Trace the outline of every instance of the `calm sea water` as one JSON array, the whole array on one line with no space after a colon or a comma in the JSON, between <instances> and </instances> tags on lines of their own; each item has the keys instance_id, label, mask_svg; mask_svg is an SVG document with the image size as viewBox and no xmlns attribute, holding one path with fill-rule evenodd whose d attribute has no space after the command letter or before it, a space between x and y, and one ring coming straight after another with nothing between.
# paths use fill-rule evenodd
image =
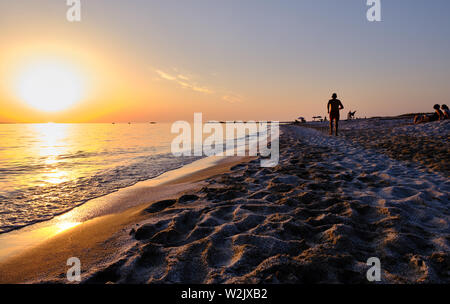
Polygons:
<instances>
[{"instance_id":1,"label":"calm sea water","mask_svg":"<svg viewBox=\"0 0 450 304\"><path fill-rule=\"evenodd\" d=\"M199 157L174 157L170 152L170 144L175 135L170 133L170 124L31 124L0 124L0 234L5 232L40 221L47 220L85 202L90 199L101 196L134 184L139 181L148 179L191 162Z\"/></svg>"}]
</instances>

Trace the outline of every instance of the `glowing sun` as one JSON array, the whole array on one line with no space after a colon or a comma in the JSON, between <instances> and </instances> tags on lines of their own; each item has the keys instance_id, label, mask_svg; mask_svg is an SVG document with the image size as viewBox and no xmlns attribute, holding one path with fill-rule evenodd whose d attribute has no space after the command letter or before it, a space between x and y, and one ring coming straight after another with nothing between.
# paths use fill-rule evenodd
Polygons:
<instances>
[{"instance_id":1,"label":"glowing sun","mask_svg":"<svg viewBox=\"0 0 450 304\"><path fill-rule=\"evenodd\" d=\"M76 70L65 64L58 62L39 62L30 65L22 71L17 81L17 93L20 98L34 108L38 110L49 112L54 112L64 110L78 102L83 98L84 89L82 79Z\"/></svg>"}]
</instances>

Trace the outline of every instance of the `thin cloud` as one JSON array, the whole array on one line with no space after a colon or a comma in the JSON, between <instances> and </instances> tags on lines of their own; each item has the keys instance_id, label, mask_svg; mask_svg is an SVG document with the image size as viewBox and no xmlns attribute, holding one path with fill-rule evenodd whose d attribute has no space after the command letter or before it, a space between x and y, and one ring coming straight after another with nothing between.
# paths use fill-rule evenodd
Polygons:
<instances>
[{"instance_id":1,"label":"thin cloud","mask_svg":"<svg viewBox=\"0 0 450 304\"><path fill-rule=\"evenodd\" d=\"M166 72L159 70L155 70L156 73L163 79L175 82L176 83L181 87L187 89L206 94L212 94L215 92L205 87L201 86L200 86L190 81L190 78L184 75L180 74L174 76Z\"/></svg>"},{"instance_id":2,"label":"thin cloud","mask_svg":"<svg viewBox=\"0 0 450 304\"><path fill-rule=\"evenodd\" d=\"M184 75L181 74L177 75L178 78L184 80L189 80L189 77L188 77Z\"/></svg>"},{"instance_id":3,"label":"thin cloud","mask_svg":"<svg viewBox=\"0 0 450 304\"><path fill-rule=\"evenodd\" d=\"M157 69L155 71L161 79L167 80L175 83L182 88L190 90L204 94L216 94L213 90L204 86L199 85L190 79L192 78L180 73L176 68L172 69L177 73L173 74ZM218 92L218 96L222 95L221 99L226 102L231 104L243 102L243 98L241 95L229 92L225 93Z\"/></svg>"},{"instance_id":4,"label":"thin cloud","mask_svg":"<svg viewBox=\"0 0 450 304\"><path fill-rule=\"evenodd\" d=\"M231 103L238 103L242 102L243 99L241 95L231 93L231 94L224 95L222 98L224 101Z\"/></svg>"},{"instance_id":5,"label":"thin cloud","mask_svg":"<svg viewBox=\"0 0 450 304\"><path fill-rule=\"evenodd\" d=\"M211 94L214 93L213 91L205 87L202 87L191 84L187 82L181 81L177 81L177 82L180 86L184 88L193 90L194 91L207 94Z\"/></svg>"},{"instance_id":6,"label":"thin cloud","mask_svg":"<svg viewBox=\"0 0 450 304\"><path fill-rule=\"evenodd\" d=\"M156 70L156 73L162 78L168 80L172 80L170 81L176 80L176 77L174 77L160 70Z\"/></svg>"}]
</instances>

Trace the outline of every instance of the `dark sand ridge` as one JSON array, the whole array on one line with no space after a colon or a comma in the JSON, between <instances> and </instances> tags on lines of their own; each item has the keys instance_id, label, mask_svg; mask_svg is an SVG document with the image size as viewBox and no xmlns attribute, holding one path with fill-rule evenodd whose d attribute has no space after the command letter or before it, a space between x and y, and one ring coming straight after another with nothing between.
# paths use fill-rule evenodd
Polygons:
<instances>
[{"instance_id":1,"label":"dark sand ridge","mask_svg":"<svg viewBox=\"0 0 450 304\"><path fill-rule=\"evenodd\" d=\"M82 206L71 211L78 219L82 219L84 223L56 235L36 246L1 262L0 267L0 283L21 283L46 280L64 279L68 268L65 263L69 257L78 257L82 262L82 272L92 270L106 260L113 259L124 245L123 238L125 230L129 230L129 226L133 226L147 216L143 212L154 200L167 199L178 196L185 191L201 187L204 179L226 172L236 164L249 159L248 157L232 157L218 160L214 160L215 164L211 165L211 160L206 164L197 165L194 163L182 168L167 173L153 180L148 181L144 187L140 187L119 198L115 205L107 206L106 210L97 210L96 206ZM134 199L131 203L131 206L123 203ZM108 195L100 199L108 201ZM141 203L136 206L136 199ZM124 206L129 208L124 211Z\"/></svg>"}]
</instances>

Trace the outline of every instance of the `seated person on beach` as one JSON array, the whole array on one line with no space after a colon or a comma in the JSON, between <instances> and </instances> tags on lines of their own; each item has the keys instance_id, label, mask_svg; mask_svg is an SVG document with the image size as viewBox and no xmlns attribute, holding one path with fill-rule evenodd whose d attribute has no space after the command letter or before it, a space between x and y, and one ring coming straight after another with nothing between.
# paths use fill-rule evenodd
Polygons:
<instances>
[{"instance_id":1,"label":"seated person on beach","mask_svg":"<svg viewBox=\"0 0 450 304\"><path fill-rule=\"evenodd\" d=\"M328 103L327 107L329 115L330 115L330 135L332 135L333 127L333 122L335 119L335 134L337 137L338 133L338 125L340 117L340 115L339 111L344 108L344 107L339 99L337 99L337 94L333 92L332 98Z\"/></svg>"},{"instance_id":2,"label":"seated person on beach","mask_svg":"<svg viewBox=\"0 0 450 304\"><path fill-rule=\"evenodd\" d=\"M353 112L349 111L347 115L347 120L350 120L355 118L355 115L356 111Z\"/></svg>"},{"instance_id":3,"label":"seated person on beach","mask_svg":"<svg viewBox=\"0 0 450 304\"><path fill-rule=\"evenodd\" d=\"M444 105L441 105L441 109L443 113L444 117L444 119L450 119L450 110L446 104L442 104Z\"/></svg>"},{"instance_id":4,"label":"seated person on beach","mask_svg":"<svg viewBox=\"0 0 450 304\"><path fill-rule=\"evenodd\" d=\"M440 106L439 104L435 104L432 108L436 111L431 115L416 115L414 119L414 124L424 123L436 121L445 119L444 113L440 110Z\"/></svg>"}]
</instances>

